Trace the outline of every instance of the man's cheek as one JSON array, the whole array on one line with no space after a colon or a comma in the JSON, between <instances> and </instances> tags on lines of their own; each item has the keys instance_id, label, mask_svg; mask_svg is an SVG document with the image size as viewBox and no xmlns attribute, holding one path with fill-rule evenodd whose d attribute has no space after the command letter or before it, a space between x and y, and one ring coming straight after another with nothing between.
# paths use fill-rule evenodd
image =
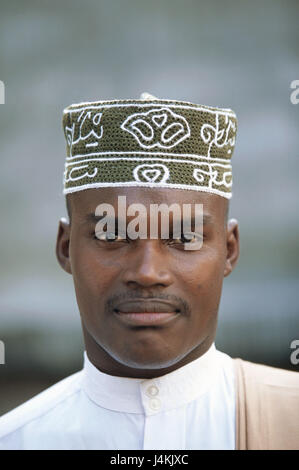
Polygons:
<instances>
[{"instance_id":1,"label":"man's cheek","mask_svg":"<svg viewBox=\"0 0 299 470\"><path fill-rule=\"evenodd\" d=\"M218 278L222 279L224 270L225 262L225 256L224 251L219 249L215 249L210 252L209 261L209 269L211 277L216 278L214 279Z\"/></svg>"},{"instance_id":2,"label":"man's cheek","mask_svg":"<svg viewBox=\"0 0 299 470\"><path fill-rule=\"evenodd\" d=\"M86 267L87 270L89 266L91 270L100 271L103 269L108 270L117 270L121 269L125 262L121 262L122 256L121 258L118 250L112 251L114 250L109 251L99 247L92 243L84 243L79 244L73 256L79 261L77 262Z\"/></svg>"},{"instance_id":3,"label":"man's cheek","mask_svg":"<svg viewBox=\"0 0 299 470\"><path fill-rule=\"evenodd\" d=\"M216 286L223 276L221 274L222 264L223 266L222 258L217 254L212 254L204 261L206 262L201 263L198 275L201 285L204 285L210 289L214 286Z\"/></svg>"}]
</instances>

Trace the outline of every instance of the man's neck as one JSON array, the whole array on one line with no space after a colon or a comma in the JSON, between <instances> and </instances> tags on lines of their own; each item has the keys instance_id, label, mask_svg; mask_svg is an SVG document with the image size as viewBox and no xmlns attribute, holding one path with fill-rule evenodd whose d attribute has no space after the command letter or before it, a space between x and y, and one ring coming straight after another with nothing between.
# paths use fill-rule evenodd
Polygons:
<instances>
[{"instance_id":1,"label":"man's neck","mask_svg":"<svg viewBox=\"0 0 299 470\"><path fill-rule=\"evenodd\" d=\"M200 344L185 356L166 367L156 368L145 368L131 367L116 360L110 355L97 343L83 326L83 331L85 347L87 355L90 361L97 369L106 374L116 376L122 377L137 378L150 379L162 376L180 368L204 355L210 348L214 342L214 338L208 337Z\"/></svg>"}]
</instances>

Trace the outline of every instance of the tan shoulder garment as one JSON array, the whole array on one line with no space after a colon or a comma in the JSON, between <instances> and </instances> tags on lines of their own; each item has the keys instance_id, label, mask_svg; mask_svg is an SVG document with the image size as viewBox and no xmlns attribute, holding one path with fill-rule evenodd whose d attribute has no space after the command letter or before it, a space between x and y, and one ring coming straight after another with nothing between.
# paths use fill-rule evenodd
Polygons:
<instances>
[{"instance_id":1,"label":"tan shoulder garment","mask_svg":"<svg viewBox=\"0 0 299 470\"><path fill-rule=\"evenodd\" d=\"M234 361L236 385L236 450L299 450L299 373L250 362L235 357Z\"/></svg>"}]
</instances>

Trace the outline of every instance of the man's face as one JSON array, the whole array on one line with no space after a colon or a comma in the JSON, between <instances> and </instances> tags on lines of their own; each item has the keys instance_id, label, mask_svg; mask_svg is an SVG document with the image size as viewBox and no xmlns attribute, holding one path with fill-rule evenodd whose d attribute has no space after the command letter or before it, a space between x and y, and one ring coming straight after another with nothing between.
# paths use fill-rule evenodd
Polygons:
<instances>
[{"instance_id":1,"label":"man's face","mask_svg":"<svg viewBox=\"0 0 299 470\"><path fill-rule=\"evenodd\" d=\"M57 244L57 256L64 269L72 274L86 342L93 348L93 355L101 352L128 373L131 369L139 372L152 369L167 370L176 364L183 364L200 356L213 343L216 333L217 315L221 294L223 278L231 272L238 258L238 227L236 221L231 221L230 230L226 222L227 199L216 195L185 190L137 188L103 188L81 191L70 195L71 205L71 226L60 221ZM126 196L127 207L133 203L142 203L147 209L149 227L150 221L150 204L192 204L203 204L204 223L203 228L203 246L198 250L185 250L181 241L177 239L150 239L122 239L114 241L106 241L95 236L96 221L92 217L98 204L109 203L114 207L116 218L118 214L118 195ZM123 313L142 312L155 312L170 313L168 320L158 324L138 324ZM127 217L127 223L134 217Z\"/></svg>"}]
</instances>

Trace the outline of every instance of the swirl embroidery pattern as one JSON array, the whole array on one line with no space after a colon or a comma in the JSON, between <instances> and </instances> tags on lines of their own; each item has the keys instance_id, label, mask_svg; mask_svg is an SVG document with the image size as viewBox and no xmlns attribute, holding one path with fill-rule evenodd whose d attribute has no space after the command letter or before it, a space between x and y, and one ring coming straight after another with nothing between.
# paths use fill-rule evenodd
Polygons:
<instances>
[{"instance_id":1,"label":"swirl embroidery pattern","mask_svg":"<svg viewBox=\"0 0 299 470\"><path fill-rule=\"evenodd\" d=\"M212 164L206 163L193 170L193 176L195 180L201 183L205 183L206 179L208 182L207 187L211 189L214 185L219 187L224 186L228 189L231 189L232 185L232 172L230 164L222 164L218 163Z\"/></svg>"},{"instance_id":2,"label":"swirl embroidery pattern","mask_svg":"<svg viewBox=\"0 0 299 470\"><path fill-rule=\"evenodd\" d=\"M132 134L142 148L150 149L155 147L167 149L174 147L190 136L190 128L186 119L180 115L167 108L160 109L154 109L144 113L136 113L128 116L121 126L122 129Z\"/></svg>"},{"instance_id":3,"label":"swirl embroidery pattern","mask_svg":"<svg viewBox=\"0 0 299 470\"><path fill-rule=\"evenodd\" d=\"M219 113L215 115L215 127L211 124L207 123L202 126L200 134L202 139L204 143L209 144L207 156L210 158L211 148L214 144L216 148L221 148L227 146L232 147L228 149L227 153L231 154L233 147L234 149L235 141L236 125L234 121L230 119L228 115L225 116L225 124L221 129ZM231 134L231 137L228 136Z\"/></svg>"},{"instance_id":4,"label":"swirl embroidery pattern","mask_svg":"<svg viewBox=\"0 0 299 470\"><path fill-rule=\"evenodd\" d=\"M142 164L136 166L133 171L133 175L136 181L139 182L159 183L163 183L167 181L169 177L169 170L166 165L162 164Z\"/></svg>"},{"instance_id":5,"label":"swirl embroidery pattern","mask_svg":"<svg viewBox=\"0 0 299 470\"><path fill-rule=\"evenodd\" d=\"M82 142L84 146L87 149L91 147L96 147L99 145L99 141L103 136L103 127L101 124L102 113L100 111L92 116L91 111L87 110L83 110L78 117L77 121L73 122L72 127L65 126L65 131L66 139L70 149L70 156L72 156L72 147Z\"/></svg>"}]
</instances>

